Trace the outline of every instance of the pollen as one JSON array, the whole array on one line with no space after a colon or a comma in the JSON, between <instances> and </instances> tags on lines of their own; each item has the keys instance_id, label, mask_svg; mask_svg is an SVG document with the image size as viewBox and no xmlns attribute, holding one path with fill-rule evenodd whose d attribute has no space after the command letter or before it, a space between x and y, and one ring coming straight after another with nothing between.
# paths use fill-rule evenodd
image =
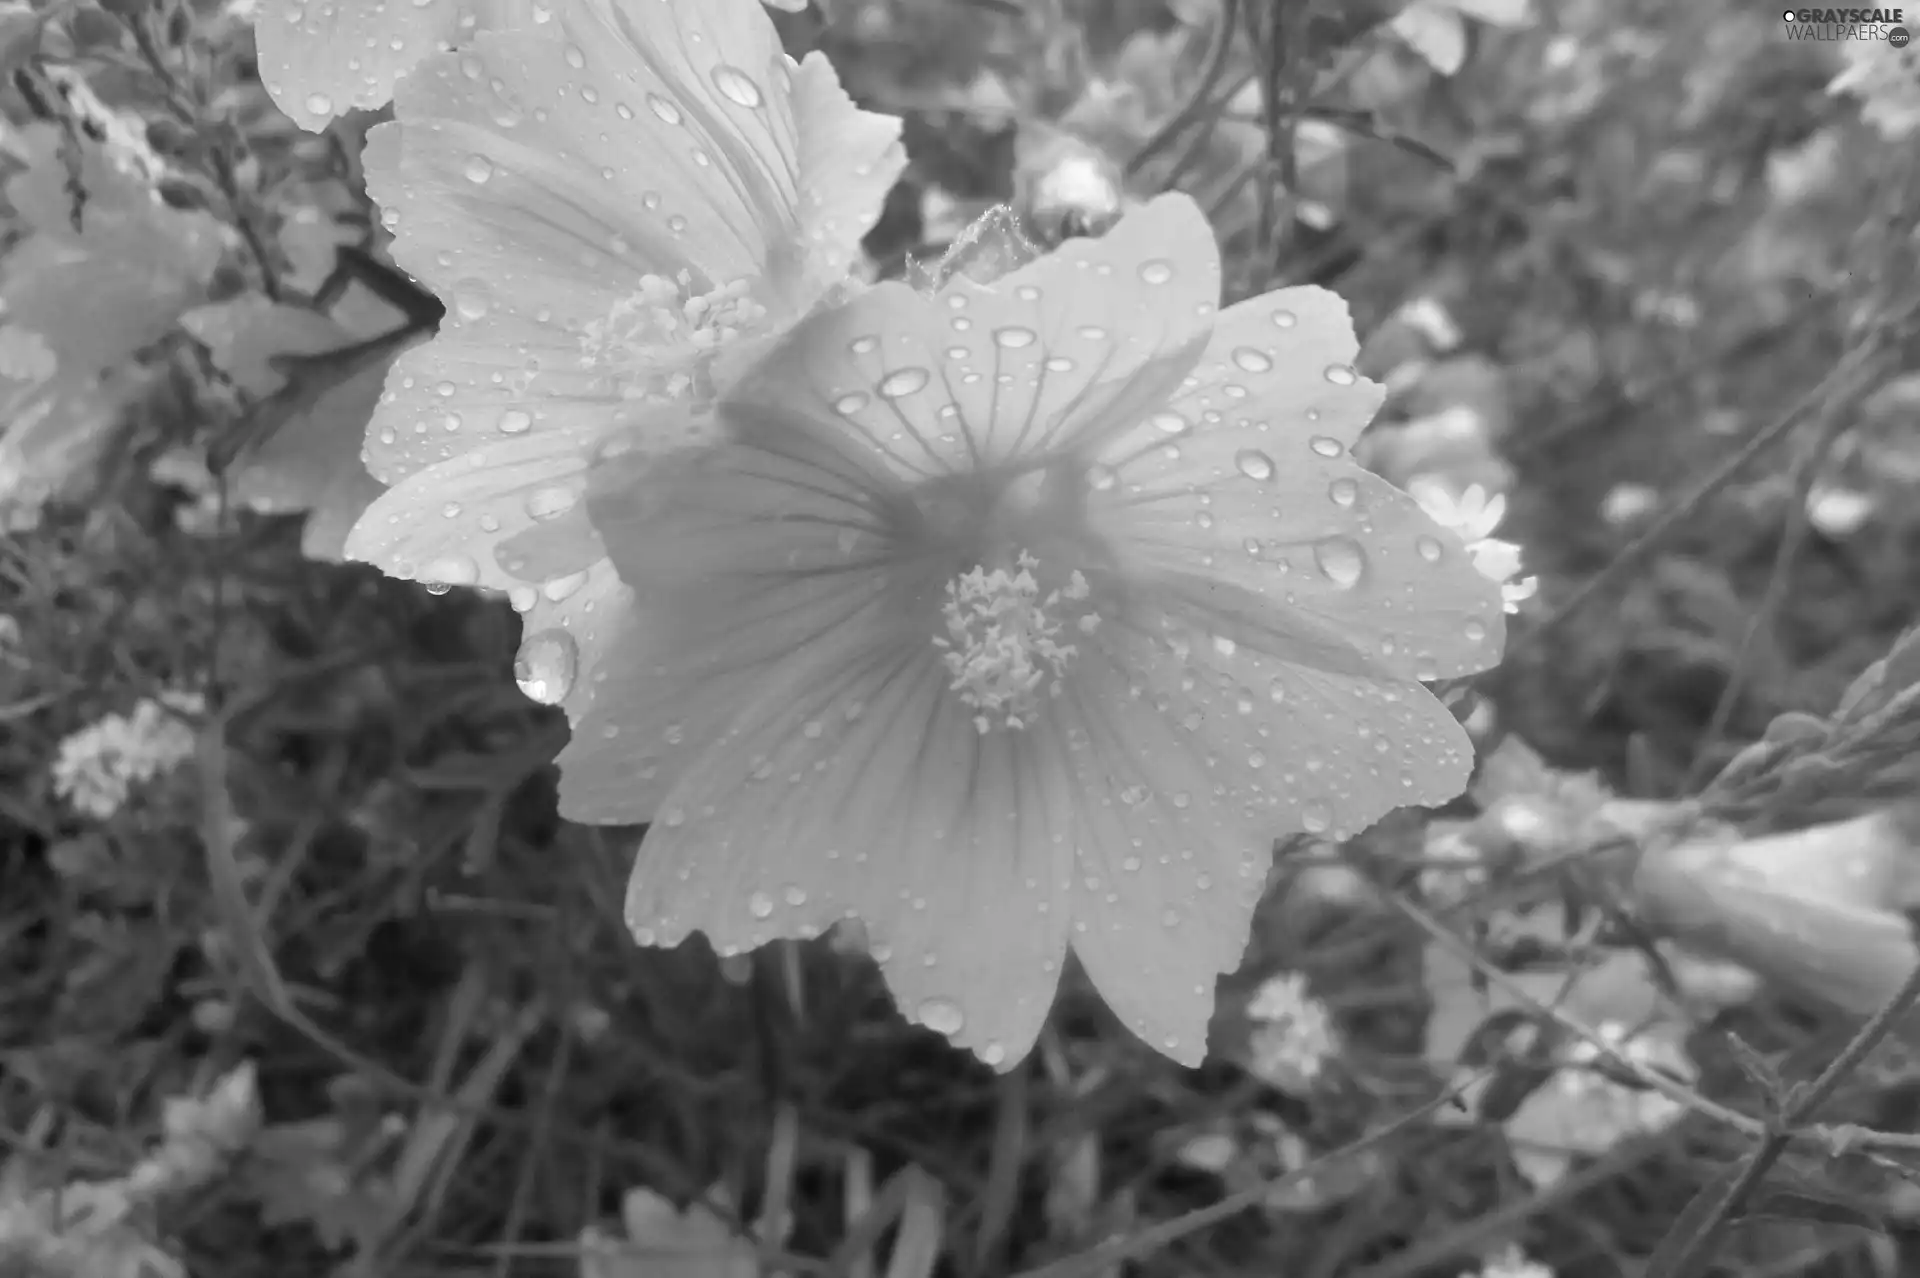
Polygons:
<instances>
[{"instance_id":1,"label":"pollen","mask_svg":"<svg viewBox=\"0 0 1920 1278\"><path fill-rule=\"evenodd\" d=\"M696 387L707 358L731 341L763 324L768 312L752 295L751 281L741 278L702 293L690 272L682 271L673 279L652 273L642 277L635 291L614 304L605 318L588 323L580 332L581 366L618 380L623 398L676 398Z\"/></svg>"},{"instance_id":2,"label":"pollen","mask_svg":"<svg viewBox=\"0 0 1920 1278\"><path fill-rule=\"evenodd\" d=\"M1044 593L1034 571L1041 566L1036 558L1024 550L1015 558L1013 569L977 566L948 582L943 613L946 634L933 640L952 679L949 686L974 713L974 726L983 736L996 728L1020 731L1030 724L1044 699L1060 695L1063 676L1079 649L1063 639L1067 626L1063 617L1088 599L1091 591L1083 574L1074 570L1063 587ZM1083 611L1073 626L1083 634L1091 634L1100 621L1097 614Z\"/></svg>"}]
</instances>

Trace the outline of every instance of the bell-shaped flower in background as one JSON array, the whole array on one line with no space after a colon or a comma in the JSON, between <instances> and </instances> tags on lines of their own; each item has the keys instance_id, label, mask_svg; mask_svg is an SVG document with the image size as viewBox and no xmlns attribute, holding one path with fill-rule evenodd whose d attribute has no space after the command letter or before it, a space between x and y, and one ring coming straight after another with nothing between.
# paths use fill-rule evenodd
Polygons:
<instances>
[{"instance_id":1,"label":"bell-shaped flower in background","mask_svg":"<svg viewBox=\"0 0 1920 1278\"><path fill-rule=\"evenodd\" d=\"M281 110L306 130L321 131L336 116L354 109L378 109L393 99L396 82L430 56L464 47L481 32L551 24L556 10L571 0L259 0L256 41L260 79ZM770 6L795 12L805 7L805 0L765 0ZM626 7L637 8L651 0L626 0Z\"/></svg>"},{"instance_id":2,"label":"bell-shaped flower in background","mask_svg":"<svg viewBox=\"0 0 1920 1278\"><path fill-rule=\"evenodd\" d=\"M1347 456L1382 394L1350 368L1357 347L1343 302L1316 287L1269 293L1216 314L1221 264L1206 217L1185 195L1165 195L1129 214L1102 240L1076 240L985 287L958 275L931 298L891 282L808 318L715 408L722 441L667 462L627 463L616 438L601 451L589 504L615 565L639 598L561 763L562 812L585 822L650 822L629 887L628 920L642 944L672 945L699 929L725 954L858 916L904 1012L1001 1067L1026 1055L1047 1014L1069 944L1120 1019L1154 1047L1186 1063L1203 1056L1217 975L1238 963L1278 834L1354 834L1394 807L1449 800L1469 777L1471 744L1421 681L1479 671L1497 660L1504 630L1499 591L1419 506Z\"/></svg>"},{"instance_id":3,"label":"bell-shaped flower in background","mask_svg":"<svg viewBox=\"0 0 1920 1278\"><path fill-rule=\"evenodd\" d=\"M577 713L597 634L622 589L584 511L588 454L605 432L657 403L680 398L695 410L777 335L844 283L902 165L898 120L857 110L822 54L795 65L758 0L573 0L541 28L478 35L460 54L431 57L400 85L395 124L374 129L365 155L369 186L394 230L393 257L448 301L437 338L397 360L366 435L367 468L390 487L348 538L347 554L405 578L502 590L526 618L520 683L529 694Z\"/></svg>"}]
</instances>

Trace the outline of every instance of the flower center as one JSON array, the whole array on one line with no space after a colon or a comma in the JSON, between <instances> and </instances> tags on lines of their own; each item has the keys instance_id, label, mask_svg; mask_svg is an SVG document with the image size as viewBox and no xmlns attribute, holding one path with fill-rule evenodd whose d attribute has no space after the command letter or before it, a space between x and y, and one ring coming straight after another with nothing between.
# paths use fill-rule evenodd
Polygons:
<instances>
[{"instance_id":1,"label":"flower center","mask_svg":"<svg viewBox=\"0 0 1920 1278\"><path fill-rule=\"evenodd\" d=\"M952 677L950 687L973 712L975 729L983 735L997 728L1024 730L1038 709L1042 698L1060 695L1063 674L1079 649L1060 639L1067 626L1063 614L1079 611L1074 627L1090 635L1100 622L1099 614L1070 607L1087 601L1091 591L1081 571L1073 570L1064 586L1044 593L1035 574L1040 562L1024 549L1015 556L1012 569L979 565L947 582L944 610L945 636L932 639Z\"/></svg>"},{"instance_id":2,"label":"flower center","mask_svg":"<svg viewBox=\"0 0 1920 1278\"><path fill-rule=\"evenodd\" d=\"M654 273L642 277L635 292L616 302L604 319L590 322L580 333L581 366L619 380L622 398L677 398L702 383L712 356L727 343L760 325L768 311L752 295L750 282L742 278L698 294L691 272L682 270L674 280Z\"/></svg>"}]
</instances>

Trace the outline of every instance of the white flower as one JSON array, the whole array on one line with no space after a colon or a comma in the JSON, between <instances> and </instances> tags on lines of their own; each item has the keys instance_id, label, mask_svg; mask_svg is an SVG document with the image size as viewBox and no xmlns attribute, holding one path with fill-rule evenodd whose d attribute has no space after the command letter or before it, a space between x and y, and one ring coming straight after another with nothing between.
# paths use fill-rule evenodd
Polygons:
<instances>
[{"instance_id":1,"label":"white flower","mask_svg":"<svg viewBox=\"0 0 1920 1278\"><path fill-rule=\"evenodd\" d=\"M125 802L134 787L173 769L194 753L195 730L179 716L204 713L204 702L195 694L166 693L158 699L143 699L130 715L112 714L62 740L51 774L55 793L78 813L101 821L111 818Z\"/></svg>"},{"instance_id":2,"label":"white flower","mask_svg":"<svg viewBox=\"0 0 1920 1278\"><path fill-rule=\"evenodd\" d=\"M1310 994L1304 974L1286 971L1263 982L1248 1005L1247 1015L1256 1024L1249 1041L1250 1071L1279 1090L1295 1094L1309 1091L1335 1047L1331 1018L1324 1004Z\"/></svg>"},{"instance_id":3,"label":"white flower","mask_svg":"<svg viewBox=\"0 0 1920 1278\"><path fill-rule=\"evenodd\" d=\"M1476 568L1488 579L1500 584L1507 613L1517 612L1518 605L1538 592L1538 579L1532 576L1520 577L1523 553L1517 544L1493 537L1506 514L1505 494L1488 494L1480 484L1471 484L1458 493L1437 478L1422 475L1409 483L1408 490L1434 520L1462 538Z\"/></svg>"},{"instance_id":4,"label":"white flower","mask_svg":"<svg viewBox=\"0 0 1920 1278\"><path fill-rule=\"evenodd\" d=\"M1532 1260L1516 1244L1490 1257L1479 1273L1478 1278L1555 1278L1554 1271L1549 1267Z\"/></svg>"}]
</instances>

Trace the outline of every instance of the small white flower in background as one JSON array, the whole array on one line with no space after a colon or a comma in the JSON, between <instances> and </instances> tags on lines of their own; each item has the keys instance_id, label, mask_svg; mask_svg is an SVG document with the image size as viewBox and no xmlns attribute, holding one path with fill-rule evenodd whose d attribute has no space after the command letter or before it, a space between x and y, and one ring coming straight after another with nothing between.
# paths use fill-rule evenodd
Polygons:
<instances>
[{"instance_id":1,"label":"small white flower in background","mask_svg":"<svg viewBox=\"0 0 1920 1278\"><path fill-rule=\"evenodd\" d=\"M1842 487L1816 483L1808 494L1806 501L1807 516L1813 527L1827 537L1838 539L1848 537L1859 531L1874 515L1877 503L1870 494Z\"/></svg>"},{"instance_id":2,"label":"small white flower in background","mask_svg":"<svg viewBox=\"0 0 1920 1278\"><path fill-rule=\"evenodd\" d=\"M1423 850L1425 862L1418 879L1422 899L1432 905L1453 906L1465 901L1475 890L1486 882L1487 872L1482 851L1470 836L1468 827L1456 824L1448 828L1429 827Z\"/></svg>"},{"instance_id":3,"label":"small white flower in background","mask_svg":"<svg viewBox=\"0 0 1920 1278\"><path fill-rule=\"evenodd\" d=\"M1246 1010L1253 1027L1248 1046L1250 1071L1276 1089L1292 1094L1309 1091L1335 1048L1333 1025L1325 1005L1310 994L1304 974L1289 971L1268 979L1259 987Z\"/></svg>"},{"instance_id":4,"label":"small white flower in background","mask_svg":"<svg viewBox=\"0 0 1920 1278\"><path fill-rule=\"evenodd\" d=\"M112 714L62 740L52 770L54 793L79 814L99 820L108 820L121 808L135 787L173 769L194 753L196 729L182 716L199 716L205 712L204 700L197 694L165 691L157 698L144 698L130 715Z\"/></svg>"},{"instance_id":5,"label":"small white flower in background","mask_svg":"<svg viewBox=\"0 0 1920 1278\"><path fill-rule=\"evenodd\" d=\"M1488 1258L1483 1268L1479 1271L1478 1278L1556 1278L1551 1268L1530 1259L1519 1246L1514 1245Z\"/></svg>"},{"instance_id":6,"label":"small white flower in background","mask_svg":"<svg viewBox=\"0 0 1920 1278\"><path fill-rule=\"evenodd\" d=\"M1900 140L1920 130L1920 50L1911 44L1897 50L1884 41L1850 41L1842 44L1843 70L1827 87L1830 94L1847 94L1862 100L1862 118L1889 140Z\"/></svg>"},{"instance_id":7,"label":"small white flower in background","mask_svg":"<svg viewBox=\"0 0 1920 1278\"><path fill-rule=\"evenodd\" d=\"M1617 527L1640 520L1658 504L1659 493L1647 485L1629 483L1614 485L1603 498L1600 509L1601 516L1608 524Z\"/></svg>"},{"instance_id":8,"label":"small white flower in background","mask_svg":"<svg viewBox=\"0 0 1920 1278\"><path fill-rule=\"evenodd\" d=\"M1489 494L1481 485L1473 484L1458 493L1440 480L1422 476L1410 482L1407 490L1435 520L1463 539L1474 565L1483 576L1501 585L1506 612L1512 613L1538 590L1538 579L1532 576L1520 577L1522 553L1518 544L1493 537L1506 512L1505 494Z\"/></svg>"},{"instance_id":9,"label":"small white flower in background","mask_svg":"<svg viewBox=\"0 0 1920 1278\"><path fill-rule=\"evenodd\" d=\"M1400 307L1397 313L1399 319L1423 337L1436 355L1449 354L1458 348L1464 340L1458 325L1443 304L1428 295L1409 300Z\"/></svg>"},{"instance_id":10,"label":"small white flower in background","mask_svg":"<svg viewBox=\"0 0 1920 1278\"><path fill-rule=\"evenodd\" d=\"M736 1234L714 1209L698 1201L682 1212L667 1199L644 1188L634 1188L623 1197L622 1210L625 1239L590 1225L580 1236L580 1278L752 1278L760 1272L755 1243ZM724 1198L717 1190L708 1199Z\"/></svg>"},{"instance_id":11,"label":"small white flower in background","mask_svg":"<svg viewBox=\"0 0 1920 1278\"><path fill-rule=\"evenodd\" d=\"M1505 1125L1517 1167L1537 1186L1548 1186L1563 1177L1574 1156L1602 1154L1623 1140L1663 1130L1684 1113L1684 1106L1660 1092L1626 1086L1594 1068L1603 1053L1594 1042L1581 1040L1566 1052L1567 1067L1527 1099ZM1609 1021L1596 1026L1598 1035L1620 1059L1683 1079L1692 1079L1698 1072L1682 1047L1668 1036L1651 1032L1632 1035L1624 1024Z\"/></svg>"}]
</instances>

